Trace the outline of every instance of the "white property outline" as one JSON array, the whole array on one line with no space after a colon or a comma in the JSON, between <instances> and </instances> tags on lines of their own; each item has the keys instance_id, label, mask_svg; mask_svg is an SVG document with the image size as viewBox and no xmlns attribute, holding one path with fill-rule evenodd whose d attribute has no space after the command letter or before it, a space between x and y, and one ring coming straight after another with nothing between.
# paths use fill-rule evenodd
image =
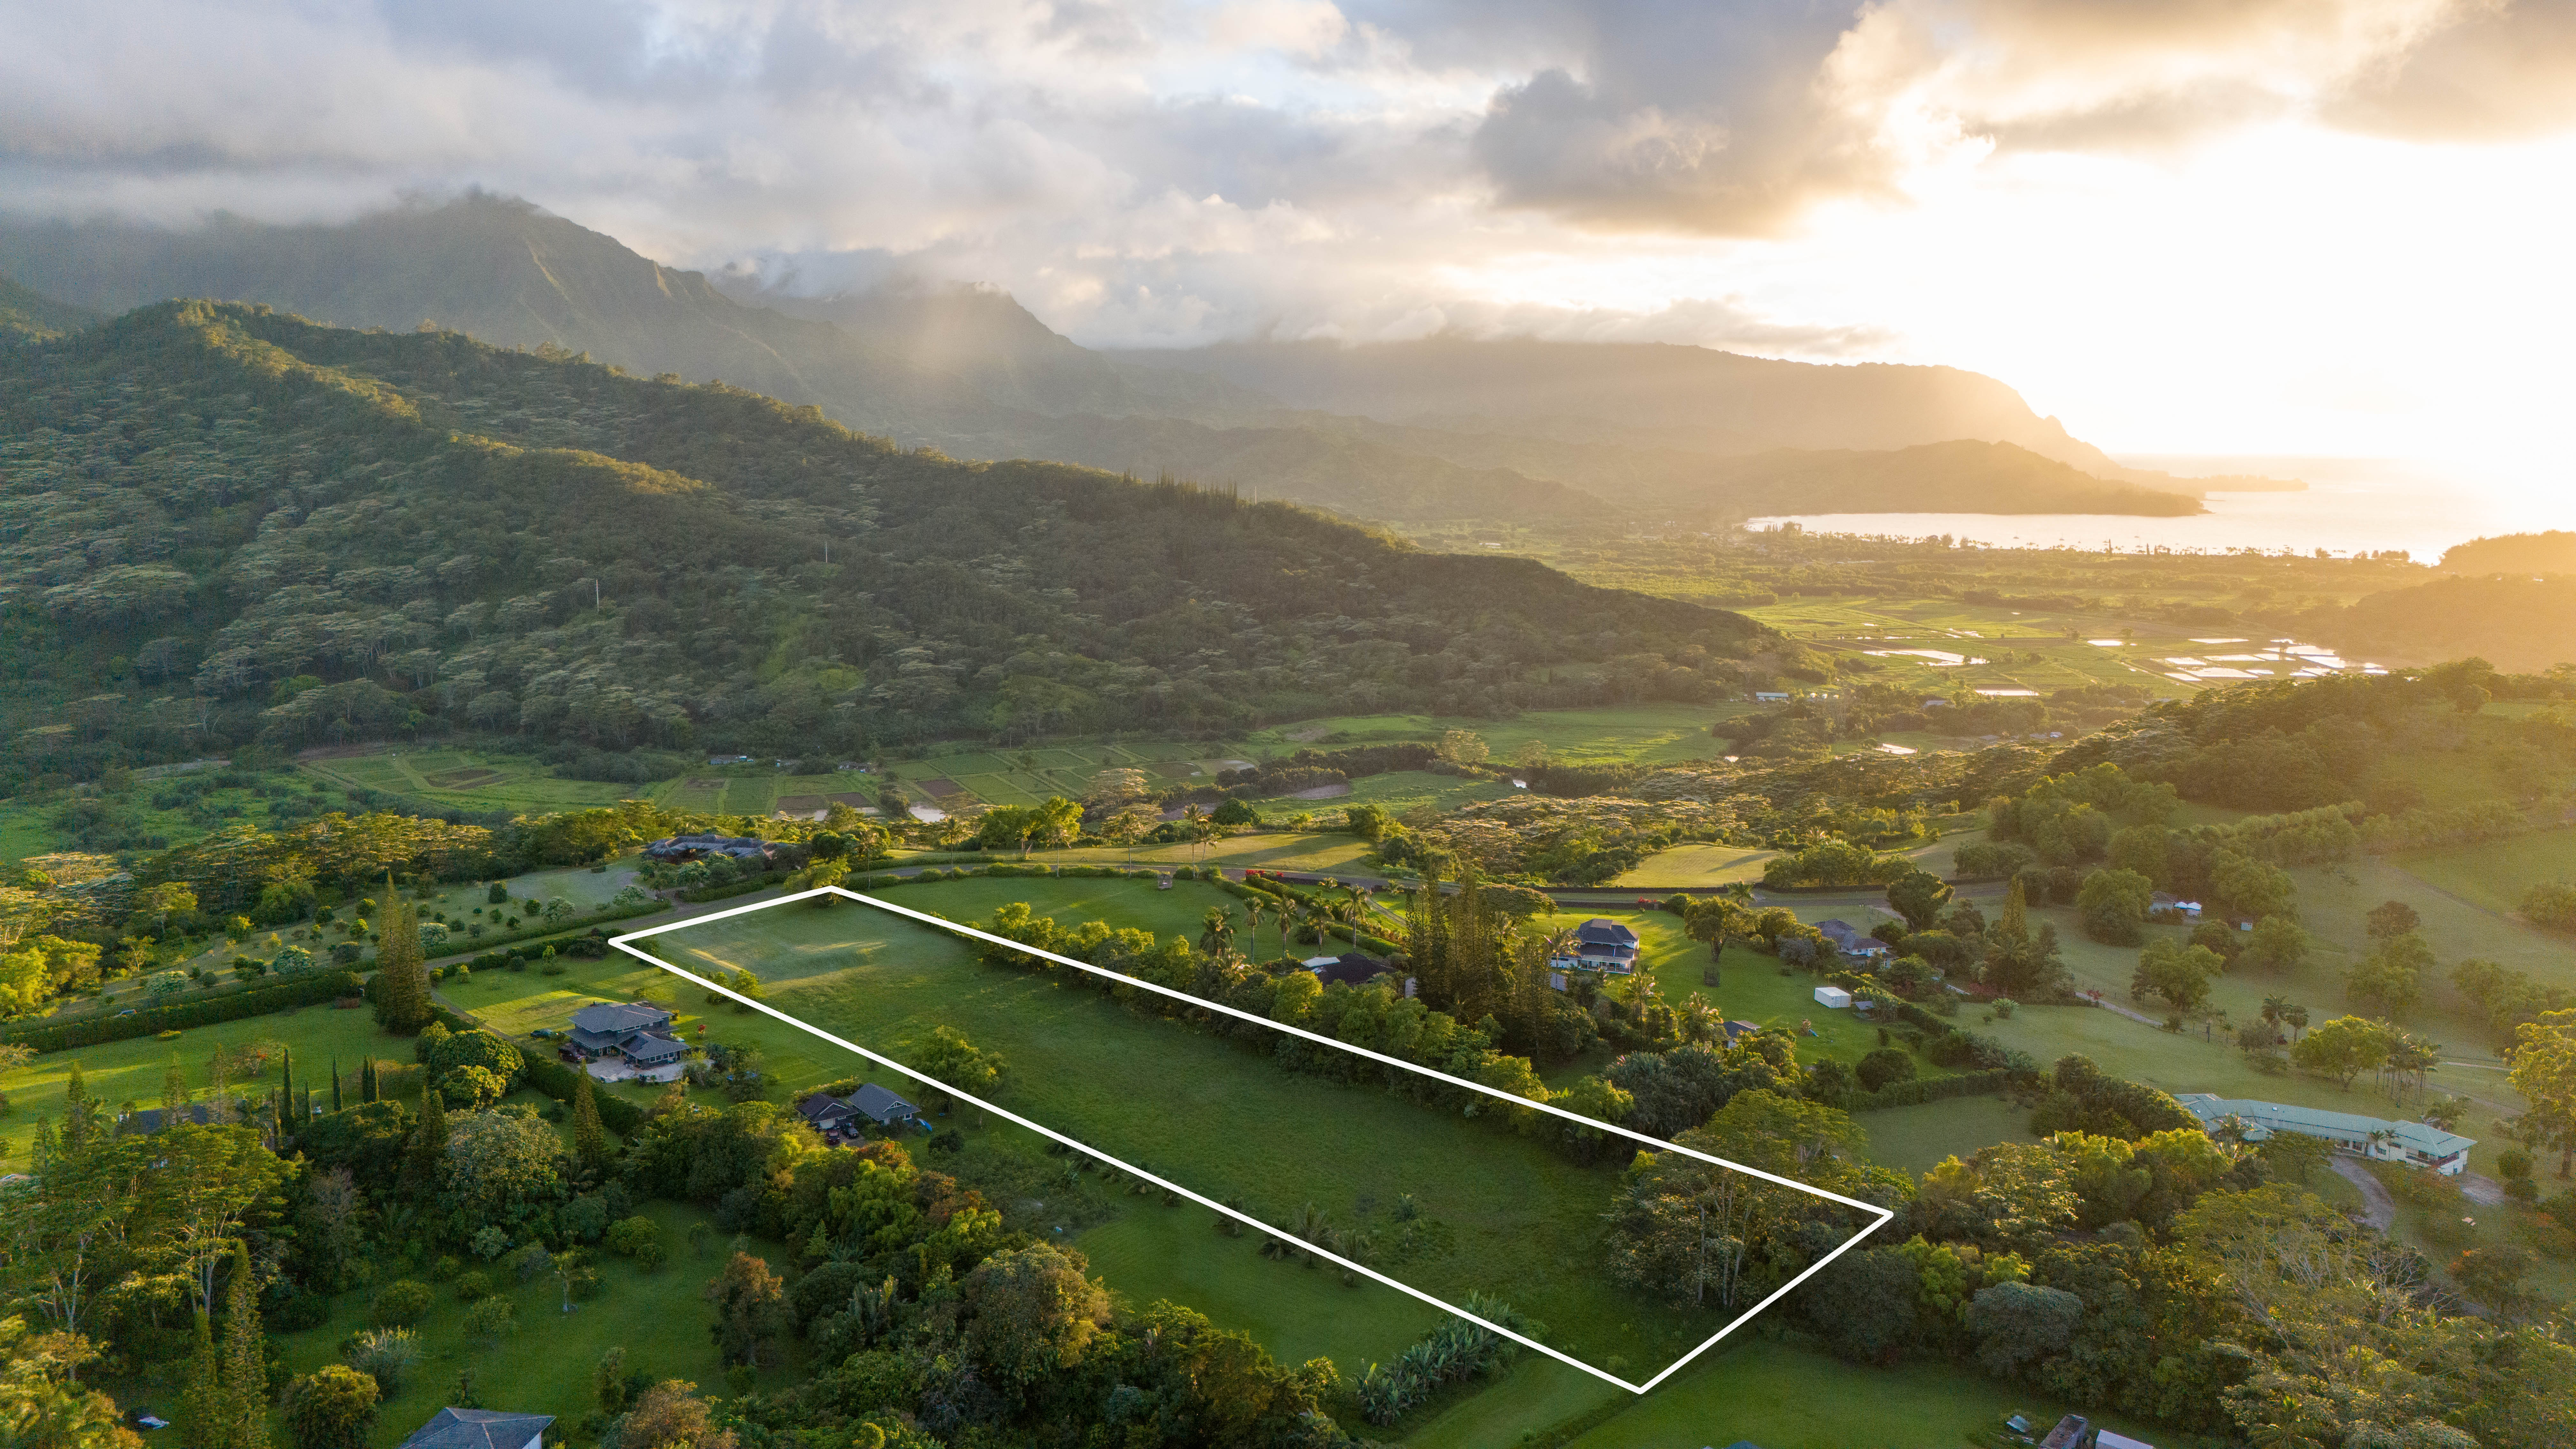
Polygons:
<instances>
[{"instance_id":1,"label":"white property outline","mask_svg":"<svg viewBox=\"0 0 2576 1449\"><path fill-rule=\"evenodd\" d=\"M1875 1215L1873 1221L1642 1384L1633 1383L1322 1247L1304 1244L1299 1248L1633 1393L1645 1394L1891 1220L1894 1211L1594 1119L1545 1102L1525 1098L1154 983L1109 970L837 886L825 886L613 937L608 944L631 956L997 1116L1273 1236L1291 1240L1295 1235L934 1078L628 944L640 939L825 895L834 895L931 926L1217 1012L1468 1090L1628 1138L1658 1152L1674 1152Z\"/></svg>"}]
</instances>

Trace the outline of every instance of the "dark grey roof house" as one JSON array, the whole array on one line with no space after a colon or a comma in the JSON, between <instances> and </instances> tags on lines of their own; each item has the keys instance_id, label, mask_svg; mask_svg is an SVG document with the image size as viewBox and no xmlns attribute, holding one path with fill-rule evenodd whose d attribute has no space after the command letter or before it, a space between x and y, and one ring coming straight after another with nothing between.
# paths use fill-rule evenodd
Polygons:
<instances>
[{"instance_id":1,"label":"dark grey roof house","mask_svg":"<svg viewBox=\"0 0 2576 1449\"><path fill-rule=\"evenodd\" d=\"M737 860L767 859L772 850L771 844L757 837L728 837L710 834L671 836L644 846L643 854L651 860L668 862L694 860L721 854Z\"/></svg>"},{"instance_id":2,"label":"dark grey roof house","mask_svg":"<svg viewBox=\"0 0 2576 1449\"><path fill-rule=\"evenodd\" d=\"M828 1132L843 1129L859 1114L847 1101L816 1092L797 1103L800 1115L818 1132Z\"/></svg>"},{"instance_id":3,"label":"dark grey roof house","mask_svg":"<svg viewBox=\"0 0 2576 1449\"><path fill-rule=\"evenodd\" d=\"M1831 919L1817 924L1817 928L1842 954L1874 957L1888 955L1889 949L1885 943L1839 919Z\"/></svg>"},{"instance_id":4,"label":"dark grey roof house","mask_svg":"<svg viewBox=\"0 0 2576 1449\"><path fill-rule=\"evenodd\" d=\"M566 1037L576 1047L587 1053L599 1053L614 1049L634 1034L667 1031L673 1020L673 1014L667 1009L645 1002L590 1005L576 1012Z\"/></svg>"},{"instance_id":5,"label":"dark grey roof house","mask_svg":"<svg viewBox=\"0 0 2576 1449\"><path fill-rule=\"evenodd\" d=\"M849 1100L849 1105L859 1114L867 1117L882 1126L892 1126L919 1120L919 1109L890 1091L873 1083L863 1085Z\"/></svg>"},{"instance_id":6,"label":"dark grey roof house","mask_svg":"<svg viewBox=\"0 0 2576 1449\"><path fill-rule=\"evenodd\" d=\"M1356 986L1375 978L1387 969L1387 962L1358 951L1335 956L1312 958L1300 963L1326 986L1340 984Z\"/></svg>"},{"instance_id":7,"label":"dark grey roof house","mask_svg":"<svg viewBox=\"0 0 2576 1449\"><path fill-rule=\"evenodd\" d=\"M1579 925L1572 934L1571 954L1554 958L1551 963L1561 969L1573 968L1616 974L1626 974L1637 969L1639 938L1631 928L1606 918L1592 918Z\"/></svg>"},{"instance_id":8,"label":"dark grey roof house","mask_svg":"<svg viewBox=\"0 0 2576 1449\"><path fill-rule=\"evenodd\" d=\"M538 1449L544 1431L556 1421L553 1416L449 1407L442 1410L400 1444L397 1449Z\"/></svg>"},{"instance_id":9,"label":"dark grey roof house","mask_svg":"<svg viewBox=\"0 0 2576 1449\"><path fill-rule=\"evenodd\" d=\"M146 1135L159 1131L165 1124L168 1110L162 1108L140 1109L120 1117L115 1128L120 1134ZM215 1121L214 1103L195 1103L181 1110L177 1121L205 1127ZM246 1118L250 1110L247 1103L235 1100L231 1120L239 1122Z\"/></svg>"}]
</instances>

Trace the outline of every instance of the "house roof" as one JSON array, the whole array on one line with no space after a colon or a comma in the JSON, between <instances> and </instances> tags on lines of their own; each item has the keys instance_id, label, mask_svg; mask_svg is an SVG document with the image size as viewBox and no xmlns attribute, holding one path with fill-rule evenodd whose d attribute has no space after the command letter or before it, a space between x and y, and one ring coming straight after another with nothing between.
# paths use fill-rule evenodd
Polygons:
<instances>
[{"instance_id":1,"label":"house roof","mask_svg":"<svg viewBox=\"0 0 2576 1449\"><path fill-rule=\"evenodd\" d=\"M553 1416L449 1407L442 1410L400 1444L399 1449L520 1449L556 1421Z\"/></svg>"},{"instance_id":2,"label":"house roof","mask_svg":"<svg viewBox=\"0 0 2576 1449\"><path fill-rule=\"evenodd\" d=\"M798 1111L810 1122L818 1123L854 1115L856 1110L846 1101L821 1093L814 1093L798 1102Z\"/></svg>"},{"instance_id":3,"label":"house roof","mask_svg":"<svg viewBox=\"0 0 2576 1449\"><path fill-rule=\"evenodd\" d=\"M122 1119L122 1125L129 1131L147 1133L157 1132L165 1123L166 1109L153 1108L135 1111ZM212 1122L213 1103L194 1103L182 1110L182 1120L195 1125L208 1125ZM234 1109L236 1118L246 1114L249 1106L236 1098Z\"/></svg>"},{"instance_id":4,"label":"house roof","mask_svg":"<svg viewBox=\"0 0 2576 1449\"><path fill-rule=\"evenodd\" d=\"M620 1054L635 1062L661 1062L675 1059L685 1054L687 1048L676 1039L656 1034L639 1032L628 1036L617 1045Z\"/></svg>"},{"instance_id":5,"label":"house roof","mask_svg":"<svg viewBox=\"0 0 2576 1449\"><path fill-rule=\"evenodd\" d=\"M2421 1122L2400 1122L2291 1105L2243 1099L2224 1099L2211 1094L2183 1094L2175 1100L2208 1127L2215 1127L2233 1116L2266 1135L2279 1129L2364 1143L2373 1132L2384 1132L2407 1151L2438 1161L2468 1150L2476 1141Z\"/></svg>"},{"instance_id":6,"label":"house roof","mask_svg":"<svg viewBox=\"0 0 2576 1449\"><path fill-rule=\"evenodd\" d=\"M572 1019L575 1029L603 1036L618 1036L668 1024L673 1014L665 1008L642 1002L594 1004L575 1012Z\"/></svg>"},{"instance_id":7,"label":"house roof","mask_svg":"<svg viewBox=\"0 0 2576 1449\"><path fill-rule=\"evenodd\" d=\"M1604 918L1593 918L1582 923L1574 932L1575 940L1586 945L1618 945L1635 946L1639 939L1634 931L1623 924Z\"/></svg>"},{"instance_id":8,"label":"house roof","mask_svg":"<svg viewBox=\"0 0 2576 1449\"><path fill-rule=\"evenodd\" d=\"M1324 985L1343 984L1357 985L1367 981L1387 970L1387 964L1378 958L1360 952L1351 952L1332 957L1320 957L1303 963Z\"/></svg>"},{"instance_id":9,"label":"house roof","mask_svg":"<svg viewBox=\"0 0 2576 1449\"><path fill-rule=\"evenodd\" d=\"M888 1090L874 1083L866 1083L848 1100L853 1109L882 1124L905 1117L918 1116L918 1108Z\"/></svg>"}]
</instances>

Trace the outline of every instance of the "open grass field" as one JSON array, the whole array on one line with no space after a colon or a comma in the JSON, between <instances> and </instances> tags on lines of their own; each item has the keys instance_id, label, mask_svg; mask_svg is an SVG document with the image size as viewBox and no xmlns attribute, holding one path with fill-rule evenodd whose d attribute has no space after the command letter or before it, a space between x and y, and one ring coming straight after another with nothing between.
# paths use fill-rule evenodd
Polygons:
<instances>
[{"instance_id":1,"label":"open grass field","mask_svg":"<svg viewBox=\"0 0 2576 1449\"><path fill-rule=\"evenodd\" d=\"M1297 1365L1318 1357L1333 1359L1346 1381L1356 1379L1371 1362L1390 1361L1443 1317L1439 1309L1367 1279L1349 1287L1328 1263L1311 1268L1292 1262L1263 1259L1255 1233L1233 1238L1215 1231L1213 1214L1190 1203L1167 1207L1157 1199L1134 1197L1116 1218L1083 1231L1072 1242L1090 1258L1091 1273L1133 1306L1165 1299L1202 1312L1219 1325L1247 1332L1280 1362Z\"/></svg>"},{"instance_id":2,"label":"open grass field","mask_svg":"<svg viewBox=\"0 0 2576 1449\"><path fill-rule=\"evenodd\" d=\"M1952 1155L1966 1160L1982 1148L2002 1142L2030 1142L2039 1140L2028 1131L2030 1113L1997 1096L1965 1098L1858 1113L1856 1119L1869 1135L1871 1160L1919 1176Z\"/></svg>"},{"instance_id":3,"label":"open grass field","mask_svg":"<svg viewBox=\"0 0 2576 1449\"><path fill-rule=\"evenodd\" d=\"M2400 867L2429 886L2489 912L2504 914L2518 911L2525 894L2536 885L2576 880L2576 828L2563 828L2453 849L2407 853L2395 859ZM2565 947L2576 960L2576 942Z\"/></svg>"},{"instance_id":4,"label":"open grass field","mask_svg":"<svg viewBox=\"0 0 2576 1449\"><path fill-rule=\"evenodd\" d=\"M460 810L535 813L588 808L642 795L646 787L556 778L550 767L530 757L484 753L439 746L387 746L363 752L313 751L297 763L301 773L329 784L381 791Z\"/></svg>"},{"instance_id":5,"label":"open grass field","mask_svg":"<svg viewBox=\"0 0 2576 1449\"><path fill-rule=\"evenodd\" d=\"M22 1166L39 1118L59 1118L62 1087L74 1062L80 1065L88 1092L114 1109L128 1102L147 1107L159 1105L166 1068L176 1060L201 1100L207 1092L211 1061L217 1049L258 1041L282 1042L293 1055L297 1085L327 1088L330 1064L335 1055L344 1071L354 1071L364 1055L410 1062L412 1043L380 1032L367 1009L338 1009L326 1004L228 1022L187 1028L171 1042L149 1037L40 1055L27 1065L0 1077L0 1092L9 1098L10 1108L0 1119L0 1144L6 1145L10 1170ZM278 1085L278 1068L272 1063L265 1077L232 1082L238 1096L263 1096Z\"/></svg>"},{"instance_id":6,"label":"open grass field","mask_svg":"<svg viewBox=\"0 0 2576 1449\"><path fill-rule=\"evenodd\" d=\"M1608 1168L1579 1168L1542 1144L1373 1091L1280 1071L1258 1051L1135 1014L1091 990L975 963L957 937L846 904L828 911L789 907L686 929L654 940L673 961L757 970L772 1004L798 1017L903 1060L940 1024L954 1027L1011 1063L1001 1103L1217 1199L1240 1198L1257 1217L1279 1223L1311 1202L1337 1225L1392 1240L1397 1197L1412 1193L1426 1217L1448 1226L1455 1246L1390 1268L1451 1302L1473 1289L1497 1294L1549 1325L1554 1342L1612 1368L1660 1364L1715 1329L1716 1323L1636 1300L1598 1275L1599 1219L1614 1181ZM928 886L904 902L921 909Z\"/></svg>"},{"instance_id":7,"label":"open grass field","mask_svg":"<svg viewBox=\"0 0 2576 1449\"><path fill-rule=\"evenodd\" d=\"M1376 805L1401 818L1419 809L1446 811L1471 802L1499 799L1516 793L1509 783L1419 771L1396 771L1352 780L1345 794L1310 800L1283 795L1253 802L1265 819L1288 819L1304 812L1325 820L1338 819L1341 811L1358 804Z\"/></svg>"},{"instance_id":8,"label":"open grass field","mask_svg":"<svg viewBox=\"0 0 2576 1449\"><path fill-rule=\"evenodd\" d=\"M2019 1386L1996 1382L1968 1370L1929 1364L1880 1369L1845 1364L1786 1339L1744 1332L1713 1349L1646 1396L1634 1396L1531 1354L1520 1359L1496 1382L1430 1405L1398 1440L1409 1449L1484 1449L1577 1422L1583 1431L1564 1443L1584 1449L1695 1449L1747 1440L1768 1449L1876 1449L1880 1446L1958 1446L2017 1412L2047 1424L2073 1408ZM2093 1421L2162 1443L2137 1422L2096 1416Z\"/></svg>"},{"instance_id":9,"label":"open grass field","mask_svg":"<svg viewBox=\"0 0 2576 1449\"><path fill-rule=\"evenodd\" d=\"M1375 874L1375 868L1360 863L1371 847L1356 837L1336 832L1309 832L1285 829L1244 831L1220 838L1204 849L1185 844L1118 846L1087 846L1043 853L1034 858L1048 864L1137 863L1180 865L1221 865L1226 867L1319 872L1348 871L1355 874ZM1340 802L1322 802L1326 808Z\"/></svg>"},{"instance_id":10,"label":"open grass field","mask_svg":"<svg viewBox=\"0 0 2576 1449\"><path fill-rule=\"evenodd\" d=\"M374 1449L397 1444L454 1399L452 1391L462 1371L473 1373L475 1394L488 1406L555 1416L566 1433L595 1407L589 1370L612 1346L626 1349L629 1366L654 1378L687 1380L720 1397L724 1392L724 1367L708 1330L713 1316L701 1295L721 1266L729 1237L712 1233L702 1255L686 1246L687 1228L708 1216L692 1206L654 1200L638 1209L658 1223L671 1258L649 1274L618 1257L594 1253L599 1290L565 1315L559 1286L551 1274L521 1285L504 1273L489 1274L516 1311L516 1331L489 1346L473 1344L463 1331L464 1306L440 1283L430 1313L415 1327L426 1353L417 1373L383 1404L368 1444ZM366 1293L352 1291L336 1299L331 1319L318 1328L278 1336L286 1362L299 1375L336 1360L339 1343L366 1323ZM787 1338L783 1355L756 1376L761 1389L783 1389L804 1375L803 1342ZM118 1391L119 1404L171 1412L177 1398L176 1365L165 1366L151 1398ZM745 1248L793 1278L793 1253L755 1238Z\"/></svg>"},{"instance_id":11,"label":"open grass field","mask_svg":"<svg viewBox=\"0 0 2576 1449\"><path fill-rule=\"evenodd\" d=\"M1870 676L1882 682L1911 684L1942 695L1959 688L2029 688L2045 694L2057 689L2107 683L2142 685L2166 696L2188 695L2203 686L2169 678L2167 656L2201 657L2188 629L2159 621L2076 614L2026 614L1948 599L1798 598L1740 610L1799 640L1875 666ZM1969 661L1943 665L1926 656L1897 651L1933 650ZM2095 645L2091 639L2119 639L2127 631L2127 642Z\"/></svg>"},{"instance_id":12,"label":"open grass field","mask_svg":"<svg viewBox=\"0 0 2576 1449\"><path fill-rule=\"evenodd\" d=\"M1748 711L1749 704L1692 705L1651 703L1575 710L1529 711L1507 722L1429 715L1381 715L1330 717L1284 724L1254 733L1246 743L1265 754L1287 754L1301 748L1332 749L1339 745L1439 740L1448 728L1469 729L1486 740L1496 761L1509 761L1527 740L1542 741L1552 758L1575 763L1630 759L1655 762L1708 758L1720 752L1707 729L1713 721Z\"/></svg>"}]
</instances>

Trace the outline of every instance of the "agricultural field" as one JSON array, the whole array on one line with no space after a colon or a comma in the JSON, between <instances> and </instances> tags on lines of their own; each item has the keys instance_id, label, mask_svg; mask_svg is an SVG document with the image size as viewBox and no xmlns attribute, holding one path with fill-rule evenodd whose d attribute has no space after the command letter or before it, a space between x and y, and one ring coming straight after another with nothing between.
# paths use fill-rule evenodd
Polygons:
<instances>
[{"instance_id":1,"label":"agricultural field","mask_svg":"<svg viewBox=\"0 0 2576 1449\"><path fill-rule=\"evenodd\" d=\"M1010 1062L1000 1103L1217 1198L1240 1197L1264 1221L1282 1222L1310 1203L1336 1224L1392 1239L1394 1204L1408 1192L1452 1240L1401 1267L1408 1280L1454 1302L1472 1289L1495 1293L1550 1326L1552 1340L1614 1369L1663 1363L1716 1327L1706 1319L1642 1302L1613 1288L1597 1270L1599 1225L1615 1176L1607 1167L1579 1168L1545 1145L1381 1094L1280 1071L1258 1053L1174 1023L1137 1016L1109 999L1059 978L982 967L957 937L848 904L828 910L788 907L685 929L654 940L666 957L686 966L754 969L778 1009L902 1059L942 1024ZM849 1065L780 1064L781 1084L847 1074ZM935 909L929 885L901 898L914 908ZM1060 897L1045 902L1060 919L1082 915Z\"/></svg>"},{"instance_id":2,"label":"agricultural field","mask_svg":"<svg viewBox=\"0 0 2576 1449\"><path fill-rule=\"evenodd\" d=\"M1551 759L1572 763L1636 760L1653 763L1708 758L1718 752L1707 728L1714 721L1750 711L1749 704L1644 704L1581 709L1528 711L1507 722L1429 715L1382 715L1330 717L1289 723L1253 733L1246 745L1265 754L1286 755L1298 749L1412 741L1437 742L1449 728L1472 730L1486 740L1495 761L1509 761L1529 740L1544 743Z\"/></svg>"},{"instance_id":3,"label":"agricultural field","mask_svg":"<svg viewBox=\"0 0 2576 1449\"><path fill-rule=\"evenodd\" d=\"M529 756L486 753L440 746L360 746L309 750L299 757L297 770L312 779L345 788L371 790L422 801L438 807L473 812L541 813L589 808L644 794L645 786L559 779L548 766Z\"/></svg>"},{"instance_id":4,"label":"agricultural field","mask_svg":"<svg viewBox=\"0 0 2576 1449\"><path fill-rule=\"evenodd\" d=\"M489 1345L475 1345L464 1332L465 1305L439 1284L429 1313L415 1326L425 1352L417 1371L382 1406L368 1449L395 1445L452 1402L459 1373L471 1372L475 1395L487 1405L554 1416L567 1432L595 1407L589 1370L612 1346L625 1348L630 1366L656 1379L677 1378L721 1390L726 1372L709 1332L704 1287L720 1268L730 1240L695 1206L652 1199L636 1209L657 1223L671 1258L649 1273L620 1257L594 1252L598 1289L565 1314L560 1286L550 1273L523 1285L504 1272L484 1270L515 1310L516 1330ZM277 1336L289 1369L301 1375L338 1359L341 1341L367 1324L365 1291L339 1295L329 1320L317 1328ZM786 1337L783 1352L755 1376L760 1389L785 1389L806 1373L802 1340ZM172 1413L179 1386L173 1377L155 1385L156 1397L118 1393L120 1403ZM793 1278L795 1255L780 1244L746 1238L744 1248ZM689 1229L700 1223L708 1233L702 1252L687 1246ZM160 1372L174 1376L184 1365L172 1364Z\"/></svg>"}]
</instances>

